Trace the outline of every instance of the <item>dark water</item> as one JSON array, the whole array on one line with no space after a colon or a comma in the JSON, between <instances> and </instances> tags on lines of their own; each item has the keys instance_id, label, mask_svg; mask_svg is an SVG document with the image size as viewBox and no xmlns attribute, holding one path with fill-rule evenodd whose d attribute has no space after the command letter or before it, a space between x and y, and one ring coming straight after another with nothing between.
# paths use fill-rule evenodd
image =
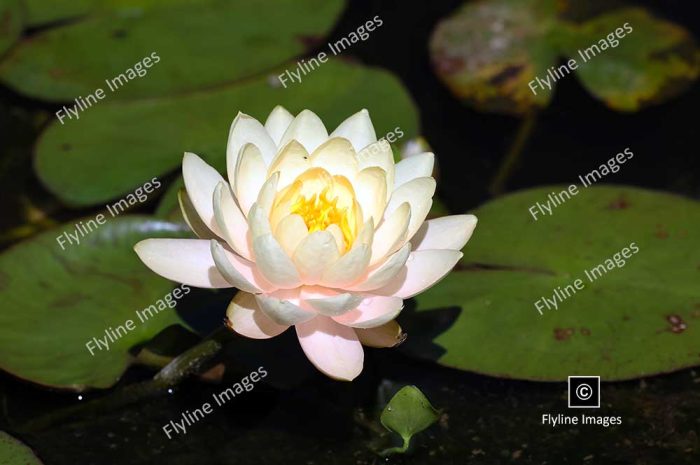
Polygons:
<instances>
[{"instance_id":1,"label":"dark water","mask_svg":"<svg viewBox=\"0 0 700 465\"><path fill-rule=\"evenodd\" d=\"M352 384L333 382L309 369L290 335L278 342L283 357L270 364L300 369L298 379L288 388L260 385L190 427L188 433L167 439L160 427L209 399L223 387L190 380L169 393L110 411L83 412L39 430L25 429L24 422L103 395L89 392L80 402L77 395L46 391L4 375L0 379L3 404L2 428L20 436L48 465L75 464L373 464L385 462L370 450L384 440L375 432L377 409L385 392L405 384L417 384L443 413L440 423L418 438L411 456L390 458L390 463L452 464L543 463L700 464L700 378L693 369L645 380L603 385L601 415L622 416L622 426L553 428L541 425L541 414L566 412L566 383L544 384L495 379L451 370L411 359L398 351L368 351L365 372ZM696 142L700 89L697 85L671 102L632 115L610 112L570 77L559 82L553 104L539 116L535 131L507 188L511 190L552 183L567 183L629 146L635 153L634 162L610 179L614 182L675 192L697 198L700 194L700 164ZM515 118L477 113L455 101L432 73L427 54L427 38L437 20L460 5L459 1L436 0L428 2L352 2L333 35L340 37L378 13L386 24L366 43L355 46L351 54L366 63L388 68L401 77L420 109L423 132L440 160L441 178L438 194L453 212L466 211L489 199L486 182L492 177L519 124ZM16 224L18 207L14 200L18 191L29 192L32 199L51 206L48 195L31 174L31 143L52 107L16 96L4 88L0 93L0 137L6 150L0 169L4 227ZM700 17L694 1L637 2L700 35ZM133 368L118 387L146 378L153 372ZM223 383L233 383L247 372L228 372Z\"/></svg>"}]
</instances>

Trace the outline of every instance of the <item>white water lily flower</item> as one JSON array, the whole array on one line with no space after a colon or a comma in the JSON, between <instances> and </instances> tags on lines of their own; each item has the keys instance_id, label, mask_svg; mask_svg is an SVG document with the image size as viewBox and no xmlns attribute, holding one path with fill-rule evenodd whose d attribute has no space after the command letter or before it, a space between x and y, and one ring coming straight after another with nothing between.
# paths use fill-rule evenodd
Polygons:
<instances>
[{"instance_id":1,"label":"white water lily flower","mask_svg":"<svg viewBox=\"0 0 700 465\"><path fill-rule=\"evenodd\" d=\"M401 341L403 333L394 319L403 307L403 300L422 292L446 275L463 255L460 251L473 232L477 219L472 215L456 215L425 221L435 190L432 153L418 154L395 164L389 144L378 140L366 109L346 119L329 135L319 116L306 109L295 116L278 105L263 124L240 112L231 125L227 148L228 181L195 154L185 153L182 169L187 193L179 198L184 217L199 239L147 239L134 246L138 255L151 270L168 279L199 288L239 288L227 311L228 324L234 331L250 338L272 338L294 325L300 344L308 358L320 371L336 379L352 380L363 370L363 346L390 347Z\"/></svg>"}]
</instances>

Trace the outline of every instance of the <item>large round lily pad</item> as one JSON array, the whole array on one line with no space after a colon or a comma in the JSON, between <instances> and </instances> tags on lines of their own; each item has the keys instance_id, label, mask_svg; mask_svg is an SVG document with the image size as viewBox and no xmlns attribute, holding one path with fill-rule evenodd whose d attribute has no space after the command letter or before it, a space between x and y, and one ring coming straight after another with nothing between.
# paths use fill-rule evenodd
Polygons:
<instances>
[{"instance_id":1,"label":"large round lily pad","mask_svg":"<svg viewBox=\"0 0 700 465\"><path fill-rule=\"evenodd\" d=\"M0 65L0 77L5 83L21 93L46 100L71 102L80 96L85 99L101 87L106 101L161 96L208 88L252 76L281 64L306 50L310 37L322 37L329 32L342 8L343 0L286 0L264 1L239 0L231 1L210 0L197 2L176 2L159 7L110 10L58 25L21 42ZM81 117L88 118L88 108Z\"/></svg>"},{"instance_id":2,"label":"large round lily pad","mask_svg":"<svg viewBox=\"0 0 700 465\"><path fill-rule=\"evenodd\" d=\"M621 380L668 372L700 364L700 205L695 201L669 194L627 187L590 187L554 209L551 216L539 215L536 222L528 210L538 202L545 205L549 193L562 191L562 185L522 191L493 201L476 210L479 224L458 269L431 290L417 297L418 315L436 318L448 308L460 307L461 311L456 320L433 341L442 348L438 361L446 366L498 376L533 380L562 381L569 375L599 375L605 380ZM556 289L560 297L557 309L540 305L541 315L534 304L545 296L552 301ZM580 278L583 288L572 293L567 287Z\"/></svg>"},{"instance_id":3,"label":"large round lily pad","mask_svg":"<svg viewBox=\"0 0 700 465\"><path fill-rule=\"evenodd\" d=\"M272 74L243 83L190 95L132 102L105 102L88 110L83 119L62 125L55 122L48 128L39 141L35 166L39 176L49 189L64 201L76 205L99 204L132 190L154 176L159 176L179 168L185 151L196 152L222 171L225 166L225 149L229 126L238 111L243 111L263 121L276 104L280 104L295 113L307 108L316 112L331 130L344 119L363 108L369 109L378 138L400 126L406 139L416 135L418 124L417 113L408 93L394 76L384 71L331 60L303 78L303 83L284 88L279 85Z\"/></svg>"},{"instance_id":4,"label":"large round lily pad","mask_svg":"<svg viewBox=\"0 0 700 465\"><path fill-rule=\"evenodd\" d=\"M0 462L4 465L42 465L42 463L36 456L31 449L18 440L3 431L0 431Z\"/></svg>"},{"instance_id":5,"label":"large round lily pad","mask_svg":"<svg viewBox=\"0 0 700 465\"><path fill-rule=\"evenodd\" d=\"M179 236L185 234L182 225L137 216L112 218L81 239L81 244L64 244L64 251L55 238L65 231L77 235L74 224L65 224L13 247L0 255L0 368L26 380L50 386L80 391L90 387L105 388L114 384L131 362L130 348L151 338L167 326L182 322L173 309L164 308L142 322L135 313L155 304L173 289L172 283L154 274L143 265L132 250L133 244L146 237ZM106 332L125 325L127 320L132 320L134 328L109 343L109 349L93 349L93 356L85 346L93 337L105 340ZM81 224L86 225L88 219L83 219Z\"/></svg>"}]
</instances>

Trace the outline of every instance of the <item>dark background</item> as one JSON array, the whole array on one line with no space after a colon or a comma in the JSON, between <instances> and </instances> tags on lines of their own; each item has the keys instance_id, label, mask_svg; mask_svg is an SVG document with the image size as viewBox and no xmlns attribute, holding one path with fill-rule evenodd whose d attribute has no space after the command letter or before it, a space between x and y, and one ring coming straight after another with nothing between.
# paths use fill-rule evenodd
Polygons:
<instances>
[{"instance_id":1,"label":"dark background","mask_svg":"<svg viewBox=\"0 0 700 465\"><path fill-rule=\"evenodd\" d=\"M168 394L112 411L86 412L36 432L21 429L23 422L78 403L76 394L48 391L0 374L1 426L29 444L48 465L73 464L368 464L385 462L369 450L376 443L376 410L386 392L408 383L418 385L443 413L440 423L416 438L412 456L390 458L389 463L453 464L542 463L700 464L700 379L693 369L645 380L604 384L600 415L623 416L622 427L553 428L541 425L541 414L566 412L566 383L545 384L494 379L443 368L407 358L400 351L368 351L365 372L352 384L334 382L313 371L290 388L262 385L189 428L188 434L168 440L160 429L164 423L197 406L247 373L230 372L221 386L189 381ZM668 103L633 114L614 113L592 97L571 76L559 81L552 104L541 114L518 169L507 185L508 191L546 184L569 183L629 146L636 157L605 181L675 192L697 198L700 194L700 166L696 146L700 92L698 84ZM340 38L376 14L385 22L367 42L358 44L346 53L353 59L391 70L401 78L419 108L423 133L437 156L440 169L439 195L453 212L468 211L489 198L487 186L521 122L517 118L479 113L457 102L432 72L426 45L436 22L457 8L462 1L351 1L331 38ZM57 212L56 216L77 217L82 213L56 206L31 172L32 144L55 107L19 96L0 86L0 138L4 152L0 158L1 228L6 229L21 223L19 193L28 193L33 200ZM700 36L700 17L695 1L635 1ZM283 356L279 363L296 366L300 352L288 333L278 343ZM145 369L131 369L118 388L153 374ZM86 393L83 402L105 394ZM215 298L225 301L229 296L222 292Z\"/></svg>"}]
</instances>

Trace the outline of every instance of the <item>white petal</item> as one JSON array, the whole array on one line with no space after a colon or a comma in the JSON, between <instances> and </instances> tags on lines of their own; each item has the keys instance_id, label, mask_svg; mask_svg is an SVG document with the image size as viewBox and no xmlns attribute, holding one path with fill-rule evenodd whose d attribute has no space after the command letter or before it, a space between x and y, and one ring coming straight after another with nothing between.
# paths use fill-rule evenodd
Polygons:
<instances>
[{"instance_id":1,"label":"white petal","mask_svg":"<svg viewBox=\"0 0 700 465\"><path fill-rule=\"evenodd\" d=\"M401 271L410 256L410 244L405 244L401 249L388 258L382 263L370 269L365 279L349 288L357 291L366 291L376 289L384 286L396 277Z\"/></svg>"},{"instance_id":2,"label":"white petal","mask_svg":"<svg viewBox=\"0 0 700 465\"><path fill-rule=\"evenodd\" d=\"M371 347L380 348L393 347L403 342L406 338L406 334L402 331L400 326L394 320L382 326L366 329L355 329L358 338L362 344Z\"/></svg>"},{"instance_id":3,"label":"white petal","mask_svg":"<svg viewBox=\"0 0 700 465\"><path fill-rule=\"evenodd\" d=\"M201 288L226 288L233 287L221 274L216 267L211 254L209 240L199 239L147 239L135 244L134 250L145 265L156 273L170 280Z\"/></svg>"},{"instance_id":4,"label":"white petal","mask_svg":"<svg viewBox=\"0 0 700 465\"><path fill-rule=\"evenodd\" d=\"M347 285L351 284L357 280L366 272L371 256L371 248L374 230L372 221L371 219L366 222L352 246L351 250L342 256L330 267L324 273L321 281L324 286L335 288L342 288Z\"/></svg>"},{"instance_id":5,"label":"white petal","mask_svg":"<svg viewBox=\"0 0 700 465\"><path fill-rule=\"evenodd\" d=\"M369 113L366 109L362 110L351 116L344 121L331 133L331 137L342 137L348 139L352 144L356 151L359 151L365 147L377 141L376 133L370 118Z\"/></svg>"},{"instance_id":6,"label":"white petal","mask_svg":"<svg viewBox=\"0 0 700 465\"><path fill-rule=\"evenodd\" d=\"M284 325L279 325L274 322L261 311L253 295L246 292L239 292L231 302L227 310L227 326L243 336L255 339L267 339L279 335L289 327Z\"/></svg>"},{"instance_id":7,"label":"white petal","mask_svg":"<svg viewBox=\"0 0 700 465\"><path fill-rule=\"evenodd\" d=\"M397 297L377 296L371 296L366 298L354 309L340 316L334 317L334 320L341 324L356 328L371 328L383 325L397 317L403 308L403 300Z\"/></svg>"},{"instance_id":8,"label":"white petal","mask_svg":"<svg viewBox=\"0 0 700 465\"><path fill-rule=\"evenodd\" d=\"M414 179L421 177L429 177L432 175L434 164L434 154L429 152L424 153L406 158L397 163L395 167L395 172L394 189Z\"/></svg>"},{"instance_id":9,"label":"white petal","mask_svg":"<svg viewBox=\"0 0 700 465\"><path fill-rule=\"evenodd\" d=\"M217 237L206 224L202 221L185 189L180 189L178 192L178 201L183 218L193 232L201 239L212 239Z\"/></svg>"},{"instance_id":10,"label":"white petal","mask_svg":"<svg viewBox=\"0 0 700 465\"><path fill-rule=\"evenodd\" d=\"M217 187L214 193L213 202L214 213L223 237L236 253L249 260L252 260L252 252L250 243L248 222L236 203L226 182L222 181Z\"/></svg>"},{"instance_id":11,"label":"white petal","mask_svg":"<svg viewBox=\"0 0 700 465\"><path fill-rule=\"evenodd\" d=\"M279 173L277 172L271 175L265 182L260 189L256 202L265 213L268 217L269 216L277 191L277 186L279 178Z\"/></svg>"},{"instance_id":12,"label":"white petal","mask_svg":"<svg viewBox=\"0 0 700 465\"><path fill-rule=\"evenodd\" d=\"M313 232L304 238L294 252L293 259L295 264L301 275L302 279L305 284L317 284L326 270L339 259L340 255L336 243L334 236L328 232L323 230Z\"/></svg>"},{"instance_id":13,"label":"white petal","mask_svg":"<svg viewBox=\"0 0 700 465\"><path fill-rule=\"evenodd\" d=\"M242 113L238 113L230 128L229 137L227 144L226 161L229 181L235 190L235 185L234 181L236 168L241 149L248 143L252 143L260 150L263 159L267 165L274 157L277 151L277 147L261 123L248 115Z\"/></svg>"},{"instance_id":14,"label":"white petal","mask_svg":"<svg viewBox=\"0 0 700 465\"><path fill-rule=\"evenodd\" d=\"M280 288L285 289L293 288L298 286L302 283L301 278L292 260L284 251L274 237L270 233L256 238L252 241L256 260L255 262L264 278L274 285Z\"/></svg>"},{"instance_id":15,"label":"white petal","mask_svg":"<svg viewBox=\"0 0 700 465\"><path fill-rule=\"evenodd\" d=\"M366 147L357 153L357 156L360 170L370 167L375 166L384 170L386 174L387 186L387 192L393 191L395 172L393 153L390 144L385 140L380 140Z\"/></svg>"},{"instance_id":16,"label":"white petal","mask_svg":"<svg viewBox=\"0 0 700 465\"><path fill-rule=\"evenodd\" d=\"M296 117L289 126L282 137L279 144L282 147L292 140L296 140L304 146L309 153L311 153L328 138L328 133L320 118L316 114L309 110L302 110Z\"/></svg>"},{"instance_id":17,"label":"white petal","mask_svg":"<svg viewBox=\"0 0 700 465\"><path fill-rule=\"evenodd\" d=\"M272 110L267 119L264 126L274 143L278 145L284 133L295 117L282 106L278 105Z\"/></svg>"},{"instance_id":18,"label":"white petal","mask_svg":"<svg viewBox=\"0 0 700 465\"><path fill-rule=\"evenodd\" d=\"M357 200L361 207L364 218L372 218L375 224L379 224L382 218L387 202L386 174L380 167L370 167L364 169L358 173L354 182L354 186Z\"/></svg>"},{"instance_id":19,"label":"white petal","mask_svg":"<svg viewBox=\"0 0 700 465\"><path fill-rule=\"evenodd\" d=\"M328 317L319 316L309 321L295 326L301 347L312 364L323 373L335 379L351 381L361 373L364 359L364 353L361 345L353 329L336 323Z\"/></svg>"},{"instance_id":20,"label":"white petal","mask_svg":"<svg viewBox=\"0 0 700 465\"><path fill-rule=\"evenodd\" d=\"M387 218L382 222L375 232L372 248L372 257L369 265L372 266L383 260L387 256L395 252L405 243L409 221L411 216L410 207L408 203L403 203Z\"/></svg>"},{"instance_id":21,"label":"white petal","mask_svg":"<svg viewBox=\"0 0 700 465\"><path fill-rule=\"evenodd\" d=\"M235 172L234 190L238 203L243 214L247 215L252 204L256 202L259 192L266 180L267 176L267 169L262 157L260 150L253 144L247 144L243 148L239 157Z\"/></svg>"},{"instance_id":22,"label":"white petal","mask_svg":"<svg viewBox=\"0 0 700 465\"><path fill-rule=\"evenodd\" d=\"M309 159L309 154L305 148L299 142L292 140L282 148L275 159L270 165L267 173L270 175L276 172L280 172L280 178L278 184L280 190L290 184L301 174L311 167Z\"/></svg>"},{"instance_id":23,"label":"white petal","mask_svg":"<svg viewBox=\"0 0 700 465\"><path fill-rule=\"evenodd\" d=\"M219 182L223 181L222 176L213 168L196 155L192 153L185 153L183 158L182 169L184 181L188 195L201 219L203 223L217 235L221 237L221 232L218 227L214 215L212 202L214 191Z\"/></svg>"},{"instance_id":24,"label":"white petal","mask_svg":"<svg viewBox=\"0 0 700 465\"><path fill-rule=\"evenodd\" d=\"M352 182L355 178L358 171L358 164L355 152L350 142L346 139L337 137L329 139L317 148L311 155L309 160L312 167L316 167L323 168L332 175L340 175L345 177Z\"/></svg>"},{"instance_id":25,"label":"white petal","mask_svg":"<svg viewBox=\"0 0 700 465\"><path fill-rule=\"evenodd\" d=\"M333 317L342 315L345 313L354 309L364 300L362 295L336 291L319 286L303 286L301 293L301 298L303 302L313 309L324 315Z\"/></svg>"},{"instance_id":26,"label":"white petal","mask_svg":"<svg viewBox=\"0 0 700 465\"><path fill-rule=\"evenodd\" d=\"M411 240L413 251L436 249L444 249L461 250L470 238L477 224L477 218L473 215L453 215L429 220L423 223Z\"/></svg>"},{"instance_id":27,"label":"white petal","mask_svg":"<svg viewBox=\"0 0 700 465\"><path fill-rule=\"evenodd\" d=\"M303 219L300 215L295 214L284 217L278 224L274 234L275 237L287 254L292 257L299 244L308 234L308 229Z\"/></svg>"},{"instance_id":28,"label":"white petal","mask_svg":"<svg viewBox=\"0 0 700 465\"><path fill-rule=\"evenodd\" d=\"M228 250L216 240L211 240L211 252L215 265L221 274L233 286L243 291L253 293L268 292L276 289L268 282L267 282L257 270L254 263L238 256L234 253Z\"/></svg>"},{"instance_id":29,"label":"white petal","mask_svg":"<svg viewBox=\"0 0 700 465\"><path fill-rule=\"evenodd\" d=\"M411 209L411 216L407 232L407 239L412 238L425 219L432 205L432 198L435 192L436 183L434 179L430 177L421 177L405 183L393 192L386 209L385 218L395 211L403 202L409 202Z\"/></svg>"},{"instance_id":30,"label":"white petal","mask_svg":"<svg viewBox=\"0 0 700 465\"><path fill-rule=\"evenodd\" d=\"M407 299L414 296L437 283L452 269L462 256L462 252L451 250L424 250L411 253L405 267L401 271L390 283L380 289L376 289L373 293L384 295L391 295Z\"/></svg>"},{"instance_id":31,"label":"white petal","mask_svg":"<svg viewBox=\"0 0 700 465\"><path fill-rule=\"evenodd\" d=\"M289 326L294 325L308 321L317 316L317 314L313 312L305 310L299 306L299 293L298 289L293 289L289 290L281 290L271 294L260 294L255 296L257 302L262 311L277 324Z\"/></svg>"}]
</instances>

